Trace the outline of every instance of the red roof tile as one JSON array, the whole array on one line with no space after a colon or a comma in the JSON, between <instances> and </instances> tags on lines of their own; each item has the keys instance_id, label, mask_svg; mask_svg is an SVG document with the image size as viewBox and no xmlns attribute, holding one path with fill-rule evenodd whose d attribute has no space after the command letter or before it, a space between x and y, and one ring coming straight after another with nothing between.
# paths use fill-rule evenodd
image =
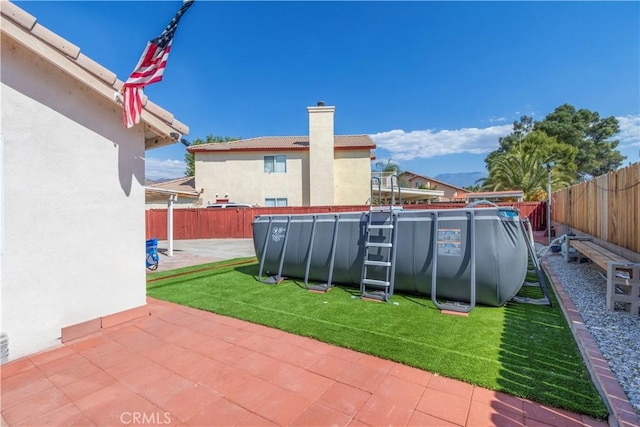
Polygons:
<instances>
[{"instance_id":1,"label":"red roof tile","mask_svg":"<svg viewBox=\"0 0 640 427\"><path fill-rule=\"evenodd\" d=\"M275 136L273 137L260 137L222 143L216 143L202 144L189 147L187 151L191 153L209 151L262 151L285 150L308 150L309 146L309 136ZM336 135L334 138L334 145L335 149L366 149L370 150L376 147L372 139L367 135Z\"/></svg>"}]
</instances>

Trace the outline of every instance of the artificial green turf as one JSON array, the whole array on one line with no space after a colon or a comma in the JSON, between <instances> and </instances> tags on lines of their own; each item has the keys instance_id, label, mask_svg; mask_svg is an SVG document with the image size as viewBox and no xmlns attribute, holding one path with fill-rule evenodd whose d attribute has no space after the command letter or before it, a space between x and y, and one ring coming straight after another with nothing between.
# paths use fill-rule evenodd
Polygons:
<instances>
[{"instance_id":1,"label":"artificial green turf","mask_svg":"<svg viewBox=\"0 0 640 427\"><path fill-rule=\"evenodd\" d=\"M509 303L500 308L476 306L467 317L442 315L427 298L395 294L391 300L394 304L369 302L357 298L358 289L338 286L324 294L307 292L301 280L287 280L276 286L264 285L256 280L258 265L250 259L240 259L249 264L226 266L230 261L158 273L148 274L148 296L253 322L389 359L473 384L602 419L607 416L607 411L590 378L565 319L554 297L554 307ZM540 289L523 287L520 295L538 298Z\"/></svg>"}]
</instances>

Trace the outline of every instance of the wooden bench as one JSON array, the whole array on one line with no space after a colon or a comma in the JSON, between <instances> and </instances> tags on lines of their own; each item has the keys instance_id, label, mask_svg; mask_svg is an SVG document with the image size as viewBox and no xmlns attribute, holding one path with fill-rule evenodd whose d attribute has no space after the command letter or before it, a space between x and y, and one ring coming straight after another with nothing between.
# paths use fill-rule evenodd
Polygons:
<instances>
[{"instance_id":1,"label":"wooden bench","mask_svg":"<svg viewBox=\"0 0 640 427\"><path fill-rule=\"evenodd\" d=\"M568 237L568 242L569 246L574 248L584 256L592 261L607 273L607 308L610 310L615 310L616 304L634 314L640 315L640 264L632 262L604 248L589 240L582 238L572 238Z\"/></svg>"}]
</instances>

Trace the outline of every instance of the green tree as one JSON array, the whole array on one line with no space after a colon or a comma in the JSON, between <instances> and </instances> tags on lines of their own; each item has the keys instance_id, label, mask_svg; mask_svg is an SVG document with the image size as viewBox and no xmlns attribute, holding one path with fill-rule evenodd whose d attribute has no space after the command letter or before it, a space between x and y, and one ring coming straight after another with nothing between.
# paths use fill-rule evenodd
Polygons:
<instances>
[{"instance_id":1,"label":"green tree","mask_svg":"<svg viewBox=\"0 0 640 427\"><path fill-rule=\"evenodd\" d=\"M522 190L526 201L541 200L546 193L548 179L547 170L542 165L552 159L557 164L553 167L551 176L552 188L556 189L569 185L575 181L575 157L577 153L577 149L561 143L539 131L534 131L527 134L518 144L503 152L497 152L487 161L489 176L482 181L482 190L489 191Z\"/></svg>"},{"instance_id":2,"label":"green tree","mask_svg":"<svg viewBox=\"0 0 640 427\"><path fill-rule=\"evenodd\" d=\"M600 118L599 113L584 109L577 110L571 104L565 104L558 107L543 120L534 124L534 129L545 133L549 136L556 138L558 142L572 146L578 150L576 158L577 176L580 179L601 175L617 169L621 166L626 157L621 154L616 148L619 144L619 140L610 140L613 136L619 132L619 123L615 117Z\"/></svg>"},{"instance_id":3,"label":"green tree","mask_svg":"<svg viewBox=\"0 0 640 427\"><path fill-rule=\"evenodd\" d=\"M498 141L499 145L498 149L490 153L485 160L487 166L493 161L493 157L508 152L513 147L520 144L527 135L533 130L534 122L532 117L524 115L517 121L513 121L513 129L511 133L504 137L500 137Z\"/></svg>"},{"instance_id":4,"label":"green tree","mask_svg":"<svg viewBox=\"0 0 640 427\"><path fill-rule=\"evenodd\" d=\"M203 139L197 138L191 143L191 146L204 144L229 142L238 140L238 138L231 137L225 136L213 136L209 134L204 141ZM186 165L185 176L195 176L195 154L187 152L184 157Z\"/></svg>"}]
</instances>

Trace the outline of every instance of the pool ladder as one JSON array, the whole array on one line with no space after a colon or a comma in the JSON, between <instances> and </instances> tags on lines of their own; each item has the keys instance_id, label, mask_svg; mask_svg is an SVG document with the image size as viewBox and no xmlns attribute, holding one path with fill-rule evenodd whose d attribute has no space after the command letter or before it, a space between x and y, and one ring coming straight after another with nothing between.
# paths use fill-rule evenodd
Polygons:
<instances>
[{"instance_id":1,"label":"pool ladder","mask_svg":"<svg viewBox=\"0 0 640 427\"><path fill-rule=\"evenodd\" d=\"M382 198L381 181L380 177L372 177L371 186L370 208L365 232L364 253L360 284L360 294L362 298L374 299L388 302L393 294L396 262L397 224L397 214L402 208L402 201L399 183L397 174L393 174L389 178L391 193L390 204L385 205ZM374 188L377 188L379 206L374 206ZM396 190L398 199L398 204L396 204Z\"/></svg>"},{"instance_id":2,"label":"pool ladder","mask_svg":"<svg viewBox=\"0 0 640 427\"><path fill-rule=\"evenodd\" d=\"M468 217L468 239L470 272L469 291L469 300L468 304L460 301L451 301L439 302L437 294L438 255L441 249L445 250L445 246L449 243L445 240L440 240L439 218L437 210L432 212L433 219L432 240L432 252L433 256L431 284L431 298L432 302L437 309L463 313L468 313L475 307L476 301L476 244L475 221L475 212L470 208L466 213ZM459 245L463 242L456 241Z\"/></svg>"}]
</instances>

